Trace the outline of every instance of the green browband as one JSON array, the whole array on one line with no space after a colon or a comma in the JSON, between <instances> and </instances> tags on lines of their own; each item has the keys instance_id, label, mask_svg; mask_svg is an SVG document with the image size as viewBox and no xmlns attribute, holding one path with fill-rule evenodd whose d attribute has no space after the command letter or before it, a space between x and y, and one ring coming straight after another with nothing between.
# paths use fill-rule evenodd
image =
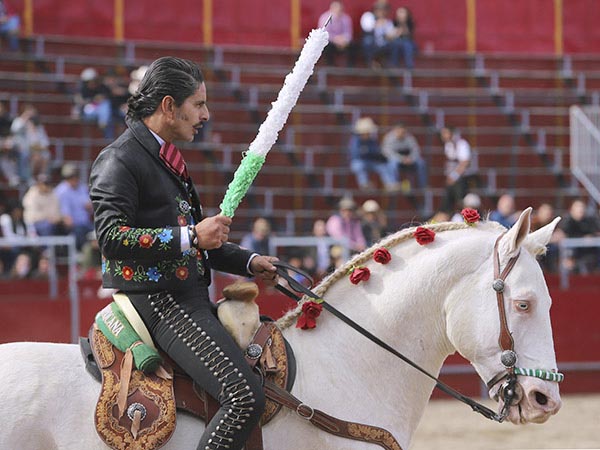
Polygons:
<instances>
[{"instance_id":1,"label":"green browband","mask_svg":"<svg viewBox=\"0 0 600 450\"><path fill-rule=\"evenodd\" d=\"M114 346L124 353L131 348L135 367L145 372L154 372L163 361L156 350L143 343L141 339L129 322L117 304L113 301L103 309L96 315L95 322L100 330Z\"/></svg>"}]
</instances>

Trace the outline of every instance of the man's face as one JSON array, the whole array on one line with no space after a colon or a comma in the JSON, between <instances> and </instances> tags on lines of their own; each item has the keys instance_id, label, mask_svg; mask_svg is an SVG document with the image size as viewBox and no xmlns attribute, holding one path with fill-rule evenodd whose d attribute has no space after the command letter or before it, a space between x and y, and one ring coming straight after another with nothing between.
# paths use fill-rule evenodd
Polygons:
<instances>
[{"instance_id":1,"label":"man's face","mask_svg":"<svg viewBox=\"0 0 600 450\"><path fill-rule=\"evenodd\" d=\"M173 141L177 140L191 142L198 131L202 127L204 122L208 120L210 116L207 103L206 85L202 83L194 94L187 98L180 107L175 107L175 111L174 120L172 125Z\"/></svg>"},{"instance_id":2,"label":"man's face","mask_svg":"<svg viewBox=\"0 0 600 450\"><path fill-rule=\"evenodd\" d=\"M441 132L440 130L440 135L443 142L448 142L451 140L452 136L452 132L447 128L442 128Z\"/></svg>"}]
</instances>

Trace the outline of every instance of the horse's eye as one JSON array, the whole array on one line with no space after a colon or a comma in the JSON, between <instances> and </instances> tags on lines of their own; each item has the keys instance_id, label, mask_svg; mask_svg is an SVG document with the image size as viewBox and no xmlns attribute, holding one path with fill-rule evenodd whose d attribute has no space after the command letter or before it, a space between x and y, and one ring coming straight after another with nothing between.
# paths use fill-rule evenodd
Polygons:
<instances>
[{"instance_id":1,"label":"horse's eye","mask_svg":"<svg viewBox=\"0 0 600 450\"><path fill-rule=\"evenodd\" d=\"M521 311L526 311L529 309L529 305L527 302L523 302L521 301L516 303L517 308Z\"/></svg>"}]
</instances>

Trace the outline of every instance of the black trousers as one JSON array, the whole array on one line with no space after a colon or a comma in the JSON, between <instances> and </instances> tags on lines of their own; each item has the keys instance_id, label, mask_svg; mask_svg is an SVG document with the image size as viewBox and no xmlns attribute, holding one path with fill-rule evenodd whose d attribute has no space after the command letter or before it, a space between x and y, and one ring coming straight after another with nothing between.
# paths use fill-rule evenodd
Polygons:
<instances>
[{"instance_id":1,"label":"black trousers","mask_svg":"<svg viewBox=\"0 0 600 450\"><path fill-rule=\"evenodd\" d=\"M218 320L208 297L208 291L200 289L200 292L162 292L151 294L128 293L129 297L148 328L156 344L172 358L197 384L203 388L220 403L221 407L214 417L208 424L197 448L199 450L230 449L241 449L253 428L258 422L264 409L265 401L263 390L258 376L253 373L243 357L243 353Z\"/></svg>"}]
</instances>

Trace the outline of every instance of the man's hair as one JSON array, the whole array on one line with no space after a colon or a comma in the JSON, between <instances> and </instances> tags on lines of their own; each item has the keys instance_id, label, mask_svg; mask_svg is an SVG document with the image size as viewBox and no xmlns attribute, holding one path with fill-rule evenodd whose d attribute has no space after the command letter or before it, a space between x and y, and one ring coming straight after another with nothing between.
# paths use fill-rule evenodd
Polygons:
<instances>
[{"instance_id":1,"label":"man's hair","mask_svg":"<svg viewBox=\"0 0 600 450\"><path fill-rule=\"evenodd\" d=\"M195 93L200 84L204 82L204 78L198 65L191 61L175 57L167 56L155 60L149 67L135 92L128 100L128 116L134 120L140 120L152 115L157 109L165 96L172 96L176 106L181 106L186 99Z\"/></svg>"}]
</instances>

